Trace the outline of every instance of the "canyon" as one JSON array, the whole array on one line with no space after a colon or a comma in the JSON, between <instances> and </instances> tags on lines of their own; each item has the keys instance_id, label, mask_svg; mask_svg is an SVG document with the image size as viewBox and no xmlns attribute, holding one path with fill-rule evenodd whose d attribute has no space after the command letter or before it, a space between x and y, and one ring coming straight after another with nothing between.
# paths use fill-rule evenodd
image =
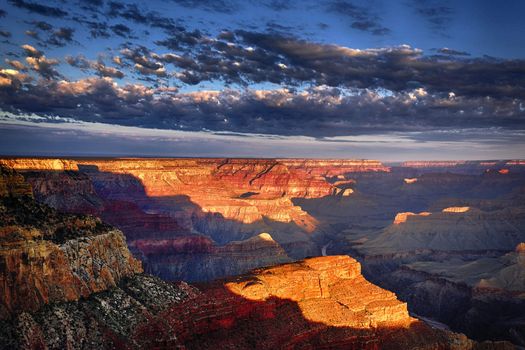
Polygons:
<instances>
[{"instance_id":1,"label":"canyon","mask_svg":"<svg viewBox=\"0 0 525 350\"><path fill-rule=\"evenodd\" d=\"M524 268L522 254L525 238L525 163L520 160L382 163L368 160L242 159L88 159L0 158L0 166L11 172L18 181L0 182L0 193L31 194L36 202L53 208L66 215L88 215L77 226L105 231L115 244L105 243L113 251L126 240L130 255L120 254L119 258L107 257L121 274L97 273L97 282L79 283L76 291L60 291L52 295L68 295L64 302L83 305L87 293L100 293L102 289L119 291L119 298L128 298L130 288L142 288L141 283L162 283L181 301L171 307L179 313L214 304L217 314L207 313L201 316L210 324L194 329L199 338L183 332L189 325L163 314L178 340L163 339L164 344L184 344L190 348L204 348L219 341L226 334L237 342L249 340L245 345L274 346L284 339L296 339L288 328L279 339L264 333L278 319L285 319L284 310L301 316L303 339L307 344L334 344L335 338L358 341L356 348L389 348L381 339L407 339L407 344L419 344L410 331L415 329L433 342L428 348L453 348L430 324L439 324L479 341L508 340L518 346L525 346L525 291L523 285ZM404 325L384 328L379 324L373 324L374 336L345 319L367 321L354 314L334 318L333 323L320 307L306 320L302 305L325 305L330 312L340 316L340 309L329 305L349 305L336 290L353 293L342 281L331 281L337 286L326 295L311 297L279 294L265 278L274 275L293 280L296 273L325 276L331 270L337 271L339 262L348 270L362 268L358 279L350 278L356 286L366 282L368 292L383 287L378 305L391 304L402 309L384 309L385 314L402 315ZM327 271L312 267L318 262L307 257L326 255ZM81 241L85 251L95 252L102 243ZM61 247L61 254L49 252L52 262L71 256ZM143 332L153 332L149 327L165 328L164 320L143 327ZM462 337L460 346L482 346ZM38 309L43 301L39 298L27 312ZM24 243L9 243L21 247L17 256L23 256ZM132 269L118 267L125 259ZM36 239L32 230L24 239ZM234 337L229 331L238 328L240 333ZM35 267L23 268L24 273L31 273ZM198 282L193 287L179 281ZM77 270L69 268L74 279ZM366 296L355 296L367 303ZM267 322L261 315L272 315ZM317 312L322 322L314 318Z\"/></svg>"},{"instance_id":2,"label":"canyon","mask_svg":"<svg viewBox=\"0 0 525 350\"><path fill-rule=\"evenodd\" d=\"M475 342L463 335L432 327L408 314L406 303L399 301L394 294L370 283L362 276L360 263L347 256L318 257L254 270L246 274L193 286L183 282L167 282L142 272L141 263L130 255L121 231L90 215L61 213L35 200L31 189L21 176L13 170L0 167L1 182L0 203L1 222L0 279L0 349L81 349L88 348L111 349L207 349L211 348L264 349L347 348L372 349L511 349L512 345L506 342ZM271 241L271 235L263 233L249 243L257 249L260 240Z\"/></svg>"}]
</instances>

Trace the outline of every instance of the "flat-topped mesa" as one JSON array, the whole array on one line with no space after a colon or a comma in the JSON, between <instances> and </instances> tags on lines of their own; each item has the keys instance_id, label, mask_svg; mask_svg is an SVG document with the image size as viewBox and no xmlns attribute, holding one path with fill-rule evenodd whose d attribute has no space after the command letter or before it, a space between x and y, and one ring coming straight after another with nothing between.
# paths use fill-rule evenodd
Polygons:
<instances>
[{"instance_id":1,"label":"flat-topped mesa","mask_svg":"<svg viewBox=\"0 0 525 350\"><path fill-rule=\"evenodd\" d=\"M1 159L0 164L11 168L17 170L26 170L49 171L55 171L78 170L77 162L73 160L66 159L48 158L9 158L7 159Z\"/></svg>"},{"instance_id":2,"label":"flat-topped mesa","mask_svg":"<svg viewBox=\"0 0 525 350\"><path fill-rule=\"evenodd\" d=\"M404 178L404 183L408 184L412 184L417 182L418 180L418 178Z\"/></svg>"},{"instance_id":3,"label":"flat-topped mesa","mask_svg":"<svg viewBox=\"0 0 525 350\"><path fill-rule=\"evenodd\" d=\"M401 164L402 167L419 168L442 168L453 167L467 164L467 162L465 161L406 161Z\"/></svg>"},{"instance_id":4,"label":"flat-topped mesa","mask_svg":"<svg viewBox=\"0 0 525 350\"><path fill-rule=\"evenodd\" d=\"M444 208L442 211L442 212L447 213L464 213L470 211L470 207L466 206L462 206L464 207L452 207Z\"/></svg>"},{"instance_id":5,"label":"flat-topped mesa","mask_svg":"<svg viewBox=\"0 0 525 350\"><path fill-rule=\"evenodd\" d=\"M302 261L255 270L246 275L213 283L204 288L202 295L193 301L192 312L185 310L183 305L175 310L170 310L170 314L188 327L194 327L188 336L203 336L220 328L233 328L238 322L240 334L249 329L244 326L256 319L256 314L274 318L277 324L288 318L292 324L303 318L310 323L324 325L321 327L353 327L363 329L370 329L381 326L394 326L407 327L416 320L409 316L406 304L398 301L394 293L382 289L365 280L361 273L360 263L347 256L329 256L307 259ZM308 329L296 330L288 324L288 332L302 332ZM203 318L207 318L207 323L198 322ZM310 328L307 324L301 327ZM242 334L244 338L250 334Z\"/></svg>"},{"instance_id":6,"label":"flat-topped mesa","mask_svg":"<svg viewBox=\"0 0 525 350\"><path fill-rule=\"evenodd\" d=\"M398 225L406 222L409 216L428 216L432 214L429 212L422 212L418 213L408 212L397 213L394 219L393 224Z\"/></svg>"},{"instance_id":7,"label":"flat-topped mesa","mask_svg":"<svg viewBox=\"0 0 525 350\"><path fill-rule=\"evenodd\" d=\"M510 166L525 166L525 160L511 160L505 163L507 164L505 165Z\"/></svg>"},{"instance_id":8,"label":"flat-topped mesa","mask_svg":"<svg viewBox=\"0 0 525 350\"><path fill-rule=\"evenodd\" d=\"M292 263L254 270L247 274L218 281L201 286L201 293L194 298L172 307L142 329L141 335L150 335L165 324L170 325L172 333L177 334L177 342L169 343L169 335L156 335L158 343L194 349L225 348L290 349L309 348L332 349L441 349L473 349L475 344L464 336L432 328L409 315L406 304L398 300L395 294L371 284L361 274L360 263L347 256L327 256L307 259Z\"/></svg>"},{"instance_id":9,"label":"flat-topped mesa","mask_svg":"<svg viewBox=\"0 0 525 350\"><path fill-rule=\"evenodd\" d=\"M380 161L374 160L351 160L337 159L329 160L307 159L278 159L278 161L291 169L303 169L313 176L333 177L347 173L362 172L390 172L390 167L383 165Z\"/></svg>"}]
</instances>

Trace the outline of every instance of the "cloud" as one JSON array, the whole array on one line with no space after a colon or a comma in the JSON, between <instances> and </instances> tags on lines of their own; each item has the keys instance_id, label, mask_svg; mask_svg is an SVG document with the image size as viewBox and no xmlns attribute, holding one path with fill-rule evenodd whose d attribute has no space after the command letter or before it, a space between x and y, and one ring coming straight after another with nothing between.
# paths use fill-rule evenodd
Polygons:
<instances>
[{"instance_id":1,"label":"cloud","mask_svg":"<svg viewBox=\"0 0 525 350\"><path fill-rule=\"evenodd\" d=\"M43 31L51 31L53 28L54 27L50 24L44 21L34 21L30 23L33 24L35 28L36 28Z\"/></svg>"},{"instance_id":2,"label":"cloud","mask_svg":"<svg viewBox=\"0 0 525 350\"><path fill-rule=\"evenodd\" d=\"M228 41L206 36L201 33L184 33L187 41L180 40L179 33L155 43L179 53L168 61L177 68L176 78L187 84L197 84L203 81L223 81L229 84L247 85L266 82L296 86L307 84L327 85L337 87L369 89L382 88L398 92L422 86L429 91L447 93L452 91L458 94L473 96L510 97L525 98L525 76L521 73L525 68L525 60L496 59L487 57L477 58L466 58L455 55L425 56L422 50L405 45L393 47L360 50L341 46L315 43L276 33L262 33L239 30L235 32L224 31L218 35Z\"/></svg>"},{"instance_id":3,"label":"cloud","mask_svg":"<svg viewBox=\"0 0 525 350\"><path fill-rule=\"evenodd\" d=\"M128 47L121 50L120 53L122 54L123 58L134 63L135 72L145 76L152 75L159 77L166 77L167 75L165 67L161 61L162 57L152 52L144 46L139 46L135 47Z\"/></svg>"},{"instance_id":4,"label":"cloud","mask_svg":"<svg viewBox=\"0 0 525 350\"><path fill-rule=\"evenodd\" d=\"M448 27L452 19L453 12L452 8L443 4L443 2L434 0L412 0L410 4L415 9L416 13L423 17L427 21L431 28L438 34L442 36L448 37Z\"/></svg>"},{"instance_id":5,"label":"cloud","mask_svg":"<svg viewBox=\"0 0 525 350\"><path fill-rule=\"evenodd\" d=\"M32 46L28 44L25 44L21 46L24 50L26 54L30 57L40 57L44 54L42 52Z\"/></svg>"},{"instance_id":6,"label":"cloud","mask_svg":"<svg viewBox=\"0 0 525 350\"><path fill-rule=\"evenodd\" d=\"M75 29L68 27L61 27L51 33L50 33L49 37L43 42L46 44L52 45L58 47L63 47L67 45L68 44L73 42L73 35L75 31Z\"/></svg>"},{"instance_id":7,"label":"cloud","mask_svg":"<svg viewBox=\"0 0 525 350\"><path fill-rule=\"evenodd\" d=\"M127 26L123 24L117 24L110 27L110 29L117 35L125 38L129 38L132 37L132 29Z\"/></svg>"},{"instance_id":8,"label":"cloud","mask_svg":"<svg viewBox=\"0 0 525 350\"><path fill-rule=\"evenodd\" d=\"M7 63L14 68L20 71L23 71L27 69L23 63L17 60L10 60L6 59L6 63Z\"/></svg>"},{"instance_id":9,"label":"cloud","mask_svg":"<svg viewBox=\"0 0 525 350\"><path fill-rule=\"evenodd\" d=\"M447 55L462 56L470 56L470 53L463 51L456 50L447 48L441 48L436 51L439 53Z\"/></svg>"},{"instance_id":10,"label":"cloud","mask_svg":"<svg viewBox=\"0 0 525 350\"><path fill-rule=\"evenodd\" d=\"M0 36L4 37L5 38L10 38L12 36L11 32L2 30L0 30Z\"/></svg>"},{"instance_id":11,"label":"cloud","mask_svg":"<svg viewBox=\"0 0 525 350\"><path fill-rule=\"evenodd\" d=\"M31 81L31 77L26 74L21 73L17 70L11 69L0 69L0 88L15 89L19 89L23 83Z\"/></svg>"},{"instance_id":12,"label":"cloud","mask_svg":"<svg viewBox=\"0 0 525 350\"><path fill-rule=\"evenodd\" d=\"M8 0L11 4L17 7L22 8L30 12L38 13L38 14L51 17L56 17L60 18L68 15L68 12L58 8L40 4L22 0Z\"/></svg>"},{"instance_id":13,"label":"cloud","mask_svg":"<svg viewBox=\"0 0 525 350\"><path fill-rule=\"evenodd\" d=\"M385 35L390 33L390 29L384 27L381 23L381 19L376 15L371 13L367 8L355 5L355 4L347 0L336 0L328 2L326 11L350 18L351 22L350 26L355 29L373 34L374 35Z\"/></svg>"},{"instance_id":14,"label":"cloud","mask_svg":"<svg viewBox=\"0 0 525 350\"><path fill-rule=\"evenodd\" d=\"M108 4L109 8L107 15L110 17L120 17L136 23L156 28L160 28L166 30L166 31L177 30L177 23L172 18L161 16L158 12L142 9L136 4L128 4L116 1L110 1Z\"/></svg>"},{"instance_id":15,"label":"cloud","mask_svg":"<svg viewBox=\"0 0 525 350\"><path fill-rule=\"evenodd\" d=\"M93 70L98 76L105 77L119 78L120 79L124 77L124 73L116 68L108 66L100 59L98 61L94 61L88 60L85 56L81 55L75 56L66 56L65 61L72 66L80 69L84 71Z\"/></svg>"},{"instance_id":16,"label":"cloud","mask_svg":"<svg viewBox=\"0 0 525 350\"><path fill-rule=\"evenodd\" d=\"M5 10L1 9L0 10L0 17L4 17L8 14L7 13Z\"/></svg>"},{"instance_id":17,"label":"cloud","mask_svg":"<svg viewBox=\"0 0 525 350\"><path fill-rule=\"evenodd\" d=\"M85 18L75 16L73 19L75 21L83 24L86 25L89 30L89 31L91 38L95 39L102 38L109 38L111 35L109 31L108 24L105 22L95 21L91 21L84 19Z\"/></svg>"},{"instance_id":18,"label":"cloud","mask_svg":"<svg viewBox=\"0 0 525 350\"><path fill-rule=\"evenodd\" d=\"M36 72L41 76L46 79L55 79L61 77L54 67L59 64L59 60L55 59L48 59L43 55L38 56L32 56L26 57L26 61L32 70Z\"/></svg>"},{"instance_id":19,"label":"cloud","mask_svg":"<svg viewBox=\"0 0 525 350\"><path fill-rule=\"evenodd\" d=\"M487 98L432 94L422 88L396 93L386 93L367 89L354 91L326 86L321 86L301 91L279 90L251 90L202 91L190 93L180 93L171 88L153 88L138 84L118 85L111 77L84 79L72 82L62 81L42 81L21 86L8 86L0 91L0 109L14 111L37 112L41 115L60 116L77 120L162 129L224 131L228 132L307 136L319 138L348 135L374 135L396 132L413 133L437 130L461 130L467 128L525 130L525 108L523 100Z\"/></svg>"},{"instance_id":20,"label":"cloud","mask_svg":"<svg viewBox=\"0 0 525 350\"><path fill-rule=\"evenodd\" d=\"M37 32L29 30L27 30L26 29L25 34L37 40L40 40L39 34Z\"/></svg>"},{"instance_id":21,"label":"cloud","mask_svg":"<svg viewBox=\"0 0 525 350\"><path fill-rule=\"evenodd\" d=\"M188 8L200 8L211 12L228 13L232 13L238 11L238 4L231 1L225 0L172 0L181 6ZM271 2L276 2L275 0Z\"/></svg>"}]
</instances>

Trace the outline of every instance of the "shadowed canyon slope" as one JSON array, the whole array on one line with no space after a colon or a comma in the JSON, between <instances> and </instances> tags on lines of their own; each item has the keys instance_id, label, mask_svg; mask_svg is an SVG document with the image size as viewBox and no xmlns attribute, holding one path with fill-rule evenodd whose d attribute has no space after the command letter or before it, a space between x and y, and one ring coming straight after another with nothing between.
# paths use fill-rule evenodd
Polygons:
<instances>
[{"instance_id":1,"label":"shadowed canyon slope","mask_svg":"<svg viewBox=\"0 0 525 350\"><path fill-rule=\"evenodd\" d=\"M475 343L462 335L431 327L409 316L406 304L398 301L395 295L370 283L361 275L360 264L348 256L320 257L253 271L248 274L194 287L183 282L171 283L141 273L140 264L131 256L119 231L93 217L59 213L43 204L36 203L22 177L11 170L1 168L0 194L2 222L0 278L1 284L0 349L92 348L109 349L169 348L188 349L230 348L253 349L357 348L362 349L510 349L512 345L502 342ZM270 235L262 234L257 239L268 240ZM260 244L256 239L251 244Z\"/></svg>"},{"instance_id":2,"label":"shadowed canyon slope","mask_svg":"<svg viewBox=\"0 0 525 350\"><path fill-rule=\"evenodd\" d=\"M386 166L374 161L242 159L109 159L105 160L3 159L0 163L9 168L18 170L32 186L37 200L65 212L95 214L123 231L134 256L142 261L145 271L168 280L204 281L246 272L251 269L326 254L346 254L356 258L362 263L364 276L377 285L395 292L407 304L410 312L443 324L476 339L507 339L525 347L525 300L522 287L523 266L518 247L525 239L525 167L520 161L416 162Z\"/></svg>"}]
</instances>

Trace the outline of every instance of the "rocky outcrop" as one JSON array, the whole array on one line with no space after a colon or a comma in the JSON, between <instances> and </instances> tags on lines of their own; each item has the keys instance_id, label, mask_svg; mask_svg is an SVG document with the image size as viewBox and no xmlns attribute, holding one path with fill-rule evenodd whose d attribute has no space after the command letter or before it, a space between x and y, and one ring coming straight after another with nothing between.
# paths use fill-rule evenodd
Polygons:
<instances>
[{"instance_id":1,"label":"rocky outcrop","mask_svg":"<svg viewBox=\"0 0 525 350\"><path fill-rule=\"evenodd\" d=\"M0 321L0 349L66 348L71 349L97 348L102 349L208 349L212 348L259 349L302 349L306 348L355 349L513 349L507 342L477 344L463 335L431 327L408 315L406 304L398 301L395 295L368 282L361 276L359 263L345 255L311 259L254 271L246 275L202 285L198 289L185 283L171 284L149 276L140 274L124 278L114 287L75 302L53 303L35 312L23 312L8 320Z\"/></svg>"},{"instance_id":2,"label":"rocky outcrop","mask_svg":"<svg viewBox=\"0 0 525 350\"><path fill-rule=\"evenodd\" d=\"M404 178L404 183L408 184L412 184L417 182L418 180L418 178Z\"/></svg>"},{"instance_id":3,"label":"rocky outcrop","mask_svg":"<svg viewBox=\"0 0 525 350\"><path fill-rule=\"evenodd\" d=\"M433 328L409 316L405 304L398 301L394 294L372 285L361 276L359 263L347 256L331 256L311 259L254 271L249 274L205 285L194 299L187 300L161 314L161 319L150 323L142 329L142 334L150 336L155 329L166 327L179 337L174 341L167 337L160 343L173 347L182 346L191 349L229 348L252 349L293 349L316 348L345 349L479 349L480 344L470 341L464 336ZM489 343L490 348L512 348L504 343Z\"/></svg>"},{"instance_id":4,"label":"rocky outcrop","mask_svg":"<svg viewBox=\"0 0 525 350\"><path fill-rule=\"evenodd\" d=\"M402 212L404 213L400 213L396 214L396 215L393 222L394 225L398 225L406 222L408 217L411 216L428 216L432 214L429 212L414 213L410 212Z\"/></svg>"},{"instance_id":5,"label":"rocky outcrop","mask_svg":"<svg viewBox=\"0 0 525 350\"><path fill-rule=\"evenodd\" d=\"M469 211L470 209L470 207L466 206L462 207L448 207L443 209L442 212L447 213L464 213Z\"/></svg>"},{"instance_id":6,"label":"rocky outcrop","mask_svg":"<svg viewBox=\"0 0 525 350\"><path fill-rule=\"evenodd\" d=\"M244 273L256 267L267 266L292 261L281 246L267 233L263 233L242 241L233 241L223 246L219 246L209 238L204 236L186 236L172 239L156 240L136 240L131 244L131 248L145 262L145 271L167 280L172 280L174 275L179 279L191 282L198 281L205 281Z\"/></svg>"},{"instance_id":7,"label":"rocky outcrop","mask_svg":"<svg viewBox=\"0 0 525 350\"><path fill-rule=\"evenodd\" d=\"M195 295L199 291L185 283L171 284L151 276L139 274L121 279L117 286L76 301L51 304L34 312L24 312L16 315L10 320L0 320L0 349L10 350L17 349L73 349L151 349L154 343L157 349L170 348L155 341L162 339L176 340L178 335L174 333L166 334L162 328L150 332L147 337L142 337L141 328L163 311Z\"/></svg>"},{"instance_id":8,"label":"rocky outcrop","mask_svg":"<svg viewBox=\"0 0 525 350\"><path fill-rule=\"evenodd\" d=\"M51 303L76 300L115 286L120 279L142 271L140 262L133 258L127 248L123 233L102 223L99 219L89 216L63 215L44 205L35 202L27 190L19 191L24 187L19 175L11 171L3 172L2 181L9 190L0 199L0 319L8 319L11 315L26 311L36 311L44 305Z\"/></svg>"}]
</instances>

